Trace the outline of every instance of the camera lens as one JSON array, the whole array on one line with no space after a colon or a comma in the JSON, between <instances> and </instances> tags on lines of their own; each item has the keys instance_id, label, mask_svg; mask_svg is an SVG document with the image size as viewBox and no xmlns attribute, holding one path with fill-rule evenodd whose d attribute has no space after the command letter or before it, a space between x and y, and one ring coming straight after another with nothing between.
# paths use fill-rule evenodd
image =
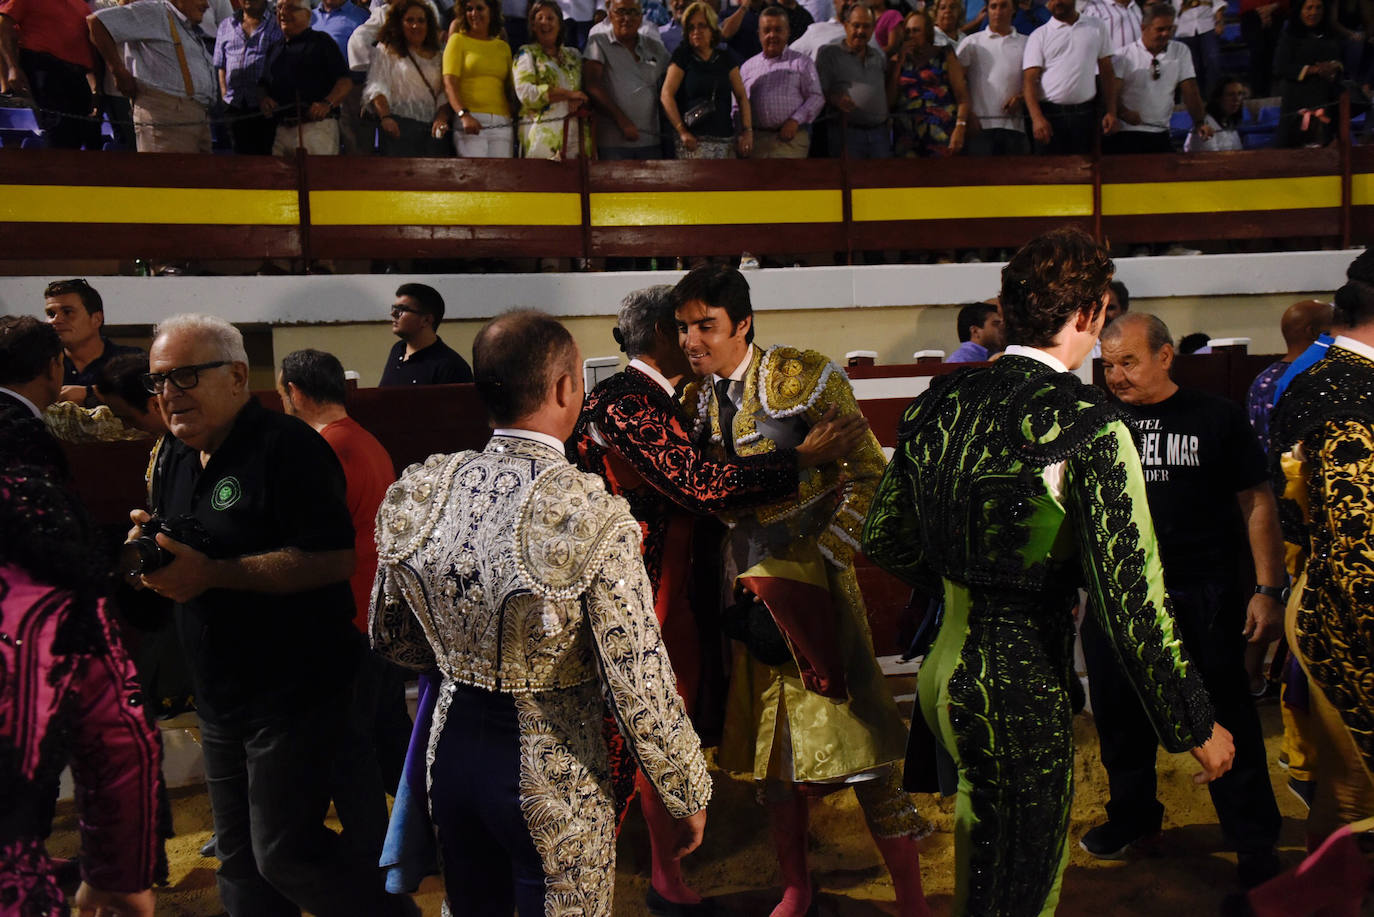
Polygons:
<instances>
[{"instance_id":1,"label":"camera lens","mask_svg":"<svg viewBox=\"0 0 1374 917\"><path fill-rule=\"evenodd\" d=\"M121 546L118 563L120 572L127 577L135 577L154 571L161 566L161 549L152 537L142 536Z\"/></svg>"}]
</instances>

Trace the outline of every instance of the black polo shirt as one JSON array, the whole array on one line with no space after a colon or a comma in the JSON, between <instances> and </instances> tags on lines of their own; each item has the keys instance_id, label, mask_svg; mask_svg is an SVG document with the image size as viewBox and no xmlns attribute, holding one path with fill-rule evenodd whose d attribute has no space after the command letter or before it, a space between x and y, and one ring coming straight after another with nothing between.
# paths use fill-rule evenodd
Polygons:
<instances>
[{"instance_id":1,"label":"black polo shirt","mask_svg":"<svg viewBox=\"0 0 1374 917\"><path fill-rule=\"evenodd\" d=\"M83 369L78 370L70 357L64 353L64 385L80 385L89 387L94 386L102 368L114 357L129 354L143 355L144 351L139 347L117 344L101 334L103 349L101 354L91 361ZM97 398L87 397L84 406L93 407L101 403Z\"/></svg>"},{"instance_id":2,"label":"black polo shirt","mask_svg":"<svg viewBox=\"0 0 1374 917\"><path fill-rule=\"evenodd\" d=\"M441 338L437 338L433 344L416 352L407 359L405 353L405 341L398 341L390 352L378 387L413 385L428 385L473 382L473 375L470 366L463 357L443 342Z\"/></svg>"},{"instance_id":3,"label":"black polo shirt","mask_svg":"<svg viewBox=\"0 0 1374 917\"><path fill-rule=\"evenodd\" d=\"M261 82L261 89L280 106L275 119L282 121L298 120L306 116L306 111L313 103L323 101L341 77L350 77L350 71L334 39L322 31L307 29L299 35L284 42L269 62Z\"/></svg>"},{"instance_id":4,"label":"black polo shirt","mask_svg":"<svg viewBox=\"0 0 1374 917\"><path fill-rule=\"evenodd\" d=\"M214 558L232 558L294 547L307 552L353 549L354 531L345 500L345 477L335 453L319 434L301 420L266 410L254 400L241 410L228 436L202 469L198 451L173 438L160 459L154 483L153 508L167 519L191 514L202 526L209 540L205 553ZM199 713L217 722L269 716L291 704L337 692L351 678L356 664L357 637L352 625L353 601L347 578L323 587L283 596L236 589L215 589L177 607L178 628L192 674Z\"/></svg>"}]
</instances>

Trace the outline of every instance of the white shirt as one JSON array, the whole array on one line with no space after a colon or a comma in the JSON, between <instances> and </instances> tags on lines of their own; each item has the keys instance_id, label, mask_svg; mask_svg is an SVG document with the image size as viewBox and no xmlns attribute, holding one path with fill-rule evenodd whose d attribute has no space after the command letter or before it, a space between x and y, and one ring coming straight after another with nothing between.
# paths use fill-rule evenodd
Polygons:
<instances>
[{"instance_id":1,"label":"white shirt","mask_svg":"<svg viewBox=\"0 0 1374 917\"><path fill-rule=\"evenodd\" d=\"M957 28L955 36L950 36L937 26L933 30L934 35L933 42L936 47L948 46L949 47L956 47L959 43Z\"/></svg>"},{"instance_id":2,"label":"white shirt","mask_svg":"<svg viewBox=\"0 0 1374 917\"><path fill-rule=\"evenodd\" d=\"M1004 129L1024 133L1024 117L1020 115L1009 117L1002 110L1006 100L1022 91L1022 61L1027 38L1012 29L1008 35L999 35L989 28L970 34L958 45L957 58L965 70L972 110L983 129Z\"/></svg>"},{"instance_id":3,"label":"white shirt","mask_svg":"<svg viewBox=\"0 0 1374 917\"><path fill-rule=\"evenodd\" d=\"M1162 53L1156 56L1144 47L1143 41L1138 40L1119 50L1113 60L1114 71L1121 84L1119 98L1121 106L1138 112L1142 119L1138 126L1119 120L1120 128L1123 132L1159 132L1168 130L1171 116L1174 110L1174 96L1176 88L1183 82L1195 78L1192 56L1188 48L1180 42L1170 41ZM1158 79L1154 78L1152 62L1157 62Z\"/></svg>"},{"instance_id":4,"label":"white shirt","mask_svg":"<svg viewBox=\"0 0 1374 917\"><path fill-rule=\"evenodd\" d=\"M675 397L676 393L672 384L655 368L635 357L628 365L643 373L653 380L671 397Z\"/></svg>"},{"instance_id":5,"label":"white shirt","mask_svg":"<svg viewBox=\"0 0 1374 917\"><path fill-rule=\"evenodd\" d=\"M1215 18L1217 11L1226 9L1226 0L1173 0L1173 4L1178 13L1175 30L1175 38L1189 37L1204 33L1215 28Z\"/></svg>"},{"instance_id":6,"label":"white shirt","mask_svg":"<svg viewBox=\"0 0 1374 917\"><path fill-rule=\"evenodd\" d=\"M1211 152L1234 151L1243 149L1243 142L1237 130L1233 129L1222 129L1220 125L1211 115L1206 115L1205 123L1212 128L1213 134L1211 138L1205 139L1195 132L1190 132L1185 140L1184 147L1184 152Z\"/></svg>"},{"instance_id":7,"label":"white shirt","mask_svg":"<svg viewBox=\"0 0 1374 917\"><path fill-rule=\"evenodd\" d=\"M731 381L726 391L737 410L743 407L743 380L753 356L753 349L752 344L747 350L745 356L741 362L729 376L723 377L717 374L712 374L711 379L713 389L716 382L727 379Z\"/></svg>"},{"instance_id":8,"label":"white shirt","mask_svg":"<svg viewBox=\"0 0 1374 917\"><path fill-rule=\"evenodd\" d=\"M638 30L640 35L661 42L661 35L660 28L645 17ZM601 34L612 35L612 24L609 16L589 29L589 36Z\"/></svg>"},{"instance_id":9,"label":"white shirt","mask_svg":"<svg viewBox=\"0 0 1374 917\"><path fill-rule=\"evenodd\" d=\"M36 419L42 419L42 413L33 402L18 392L0 385L0 391L16 399L29 408Z\"/></svg>"},{"instance_id":10,"label":"white shirt","mask_svg":"<svg viewBox=\"0 0 1374 917\"><path fill-rule=\"evenodd\" d=\"M370 17L350 34L347 46L348 63L351 70L366 72L369 68L374 49L389 11L390 3L379 0L370 7ZM443 21L438 6L431 0L425 0L431 7L438 21Z\"/></svg>"},{"instance_id":11,"label":"white shirt","mask_svg":"<svg viewBox=\"0 0 1374 917\"><path fill-rule=\"evenodd\" d=\"M1099 19L1107 25L1110 42L1113 49L1120 49L1141 38L1142 32L1142 12L1140 6L1133 0L1124 5L1114 0L1082 0L1078 9L1081 15Z\"/></svg>"},{"instance_id":12,"label":"white shirt","mask_svg":"<svg viewBox=\"0 0 1374 917\"><path fill-rule=\"evenodd\" d=\"M565 445L556 438L548 434L532 430L516 428L498 428L493 430L492 437L499 436L526 439L546 445L555 450L560 454L566 455Z\"/></svg>"},{"instance_id":13,"label":"white shirt","mask_svg":"<svg viewBox=\"0 0 1374 917\"><path fill-rule=\"evenodd\" d=\"M1337 335L1334 340L1332 346L1343 348L1369 360L1374 362L1374 347L1350 337L1343 335Z\"/></svg>"},{"instance_id":14,"label":"white shirt","mask_svg":"<svg viewBox=\"0 0 1374 917\"><path fill-rule=\"evenodd\" d=\"M1028 37L1023 60L1023 69L1043 68L1040 80L1040 98L1058 105L1074 105L1089 102L1096 97L1097 61L1110 57L1112 50L1106 27L1099 19L1081 16L1071 26L1053 17Z\"/></svg>"},{"instance_id":15,"label":"white shirt","mask_svg":"<svg viewBox=\"0 0 1374 917\"><path fill-rule=\"evenodd\" d=\"M801 6L811 14L814 23L818 23L833 20L836 14L832 0L799 0Z\"/></svg>"}]
</instances>

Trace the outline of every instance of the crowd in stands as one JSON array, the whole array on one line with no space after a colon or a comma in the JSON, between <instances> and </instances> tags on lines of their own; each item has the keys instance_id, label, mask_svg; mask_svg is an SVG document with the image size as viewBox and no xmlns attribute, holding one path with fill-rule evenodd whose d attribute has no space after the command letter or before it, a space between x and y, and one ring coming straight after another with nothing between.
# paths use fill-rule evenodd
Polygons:
<instances>
[{"instance_id":1,"label":"crowd in stands","mask_svg":"<svg viewBox=\"0 0 1374 917\"><path fill-rule=\"evenodd\" d=\"M604 0L469 0L320 0L0 0L0 92L30 102L48 147L286 154L301 146L313 155L371 152L392 156L557 159L593 153L602 159L851 157L864 158L1050 153L1206 151L1238 149L1246 97L1281 96L1277 124L1270 126L1278 146L1296 147L1330 141L1341 89L1352 86L1357 103L1370 96L1374 15L1368 4L1296 0L1241 0L1234 11L1225 0L971 0L744 0ZM1242 41L1223 46L1237 13Z\"/></svg>"}]
</instances>

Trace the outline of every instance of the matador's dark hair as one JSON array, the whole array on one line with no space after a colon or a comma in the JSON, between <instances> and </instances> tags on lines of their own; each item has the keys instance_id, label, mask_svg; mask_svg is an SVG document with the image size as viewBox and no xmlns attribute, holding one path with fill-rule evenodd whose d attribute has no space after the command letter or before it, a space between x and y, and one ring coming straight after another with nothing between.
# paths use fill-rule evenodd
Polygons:
<instances>
[{"instance_id":1,"label":"matador's dark hair","mask_svg":"<svg viewBox=\"0 0 1374 917\"><path fill-rule=\"evenodd\" d=\"M700 301L710 307L723 308L734 326L753 315L749 284L741 272L734 268L723 265L703 265L692 270L679 281L673 291L675 310L692 301ZM746 334L746 343L752 343L755 329L752 322Z\"/></svg>"},{"instance_id":2,"label":"matador's dark hair","mask_svg":"<svg viewBox=\"0 0 1374 917\"><path fill-rule=\"evenodd\" d=\"M1035 238L1018 250L1002 271L1001 302L1008 343L1039 347L1049 346L1062 328L1080 309L1089 309L1094 316L1103 307L1102 300L1114 272L1114 264L1103 247L1081 229L1065 228L1051 231Z\"/></svg>"},{"instance_id":3,"label":"matador's dark hair","mask_svg":"<svg viewBox=\"0 0 1374 917\"><path fill-rule=\"evenodd\" d=\"M1352 262L1347 271L1347 283L1337 290L1334 300L1337 323L1351 327L1374 321L1374 251L1367 249Z\"/></svg>"},{"instance_id":4,"label":"matador's dark hair","mask_svg":"<svg viewBox=\"0 0 1374 917\"><path fill-rule=\"evenodd\" d=\"M550 387L562 372L577 373L575 341L565 327L550 315L534 310L518 310L506 313L490 321L479 332L473 344L473 366L476 388L493 421L503 426L534 413L542 405Z\"/></svg>"}]
</instances>

